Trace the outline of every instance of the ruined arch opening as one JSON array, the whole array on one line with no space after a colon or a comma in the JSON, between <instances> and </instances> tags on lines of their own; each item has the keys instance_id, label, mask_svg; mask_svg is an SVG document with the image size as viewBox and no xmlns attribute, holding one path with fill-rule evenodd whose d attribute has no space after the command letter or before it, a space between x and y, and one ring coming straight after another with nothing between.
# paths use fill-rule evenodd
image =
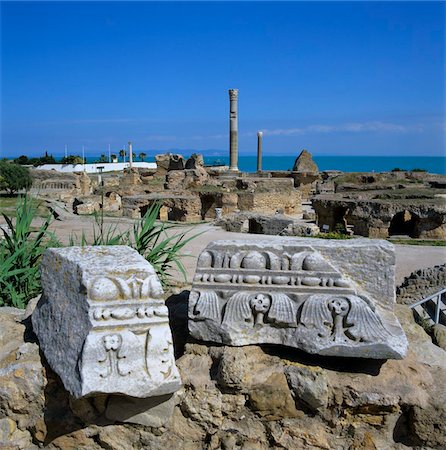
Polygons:
<instances>
[{"instance_id":1,"label":"ruined arch opening","mask_svg":"<svg viewBox=\"0 0 446 450\"><path fill-rule=\"evenodd\" d=\"M335 207L333 211L333 222L332 226L333 228L329 231L334 231L342 234L346 234L347 232L347 216L349 212L349 208L341 206L337 207Z\"/></svg>"},{"instance_id":2,"label":"ruined arch opening","mask_svg":"<svg viewBox=\"0 0 446 450\"><path fill-rule=\"evenodd\" d=\"M419 237L418 227L420 219L417 215L407 210L403 210L395 214L392 218L390 223L388 232L389 236L400 235L404 235L413 238Z\"/></svg>"}]
</instances>

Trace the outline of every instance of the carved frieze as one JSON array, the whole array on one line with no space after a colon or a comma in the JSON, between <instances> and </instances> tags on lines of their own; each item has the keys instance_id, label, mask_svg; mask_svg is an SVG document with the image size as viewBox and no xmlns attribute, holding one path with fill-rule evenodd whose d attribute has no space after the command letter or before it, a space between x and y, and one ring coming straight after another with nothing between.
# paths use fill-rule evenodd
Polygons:
<instances>
[{"instance_id":1,"label":"carved frieze","mask_svg":"<svg viewBox=\"0 0 446 450\"><path fill-rule=\"evenodd\" d=\"M42 275L43 295L32 317L33 326L48 362L61 378L66 388L76 397L80 397L100 393L117 393L141 398L175 392L182 384L175 364L171 334L168 321L168 312L163 299L163 289L153 267L134 250L123 246L104 247L72 247L47 250L42 261Z\"/></svg>"},{"instance_id":2,"label":"carved frieze","mask_svg":"<svg viewBox=\"0 0 446 450\"><path fill-rule=\"evenodd\" d=\"M393 247L386 242L369 240L334 242L319 239L271 238L254 243L247 241L216 241L209 244L199 257L192 290L189 299L189 326L192 336L199 339L233 345L244 345L258 343L274 343L299 348L309 352L330 355L381 358L403 358L407 348L407 339L392 312L394 296L389 294L393 289L394 260ZM346 264L345 258L351 258L351 265ZM375 283L383 285L370 288Z\"/></svg>"}]
</instances>

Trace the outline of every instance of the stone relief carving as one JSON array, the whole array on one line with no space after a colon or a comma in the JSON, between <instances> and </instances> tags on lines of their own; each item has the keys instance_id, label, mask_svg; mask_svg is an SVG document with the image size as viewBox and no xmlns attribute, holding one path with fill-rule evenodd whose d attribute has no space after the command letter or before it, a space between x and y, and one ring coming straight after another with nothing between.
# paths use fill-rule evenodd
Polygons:
<instances>
[{"instance_id":1,"label":"stone relief carving","mask_svg":"<svg viewBox=\"0 0 446 450\"><path fill-rule=\"evenodd\" d=\"M100 363L105 363L106 368L105 372L104 372L99 375L103 378L107 378L113 374L117 374L121 376L129 375L132 371L123 369L120 365L121 360L125 360L126 356L122 351L122 336L119 334L110 334L103 336L102 341L105 352L102 358L97 361Z\"/></svg>"},{"instance_id":2,"label":"stone relief carving","mask_svg":"<svg viewBox=\"0 0 446 450\"><path fill-rule=\"evenodd\" d=\"M400 358L405 354L407 343L403 332L388 306L394 299L388 299L387 305L375 300L354 281L355 273L363 277L365 272L372 280L373 274L367 274L367 251L380 251L379 246L383 242L370 241L371 250L362 244L322 242L314 239L299 239L273 238L255 243L239 241L216 241L209 244L199 257L193 286L189 299L189 329L195 338L235 345L245 345L255 343L276 343L296 347L314 353L383 358ZM350 274L336 267L336 252L357 257L360 251L363 267L354 266ZM383 259L382 271L387 271L392 261ZM389 249L385 248L382 253L389 254Z\"/></svg>"},{"instance_id":3,"label":"stone relief carving","mask_svg":"<svg viewBox=\"0 0 446 450\"><path fill-rule=\"evenodd\" d=\"M342 296L320 295L313 295L303 303L300 322L303 326L309 329L314 328L317 332L318 337L333 340L334 342L347 343L364 343L385 341L385 339L391 335L384 326L380 318L368 303L359 297L354 295Z\"/></svg>"},{"instance_id":4,"label":"stone relief carving","mask_svg":"<svg viewBox=\"0 0 446 450\"><path fill-rule=\"evenodd\" d=\"M141 398L175 392L181 385L181 380L175 364L171 334L168 321L168 310L164 303L162 286L152 266L134 250L121 246L111 247L72 247L48 250L42 260L42 279L44 294L33 315L33 324L41 346L51 366L60 376L66 388L77 398L98 393L117 393ZM64 348L63 354L57 349Z\"/></svg>"}]
</instances>

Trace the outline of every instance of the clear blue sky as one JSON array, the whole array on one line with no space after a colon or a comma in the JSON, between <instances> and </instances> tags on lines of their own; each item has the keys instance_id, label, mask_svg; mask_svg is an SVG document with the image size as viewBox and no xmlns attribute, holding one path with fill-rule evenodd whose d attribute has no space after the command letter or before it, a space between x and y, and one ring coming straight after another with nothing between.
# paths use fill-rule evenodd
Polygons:
<instances>
[{"instance_id":1,"label":"clear blue sky","mask_svg":"<svg viewBox=\"0 0 446 450\"><path fill-rule=\"evenodd\" d=\"M228 88L239 88L239 148L244 154L256 152L256 130L264 130L264 154L296 154L305 147L317 155L443 155L445 142L445 2L418 2L178 2L46 2L1 2L1 156L25 154L39 155L46 149L55 155L62 155L66 143L71 154L79 154L84 144L88 154L106 153L109 143L113 150L121 148L131 138L135 151L196 150L216 149L226 152L228 148Z\"/></svg>"}]
</instances>

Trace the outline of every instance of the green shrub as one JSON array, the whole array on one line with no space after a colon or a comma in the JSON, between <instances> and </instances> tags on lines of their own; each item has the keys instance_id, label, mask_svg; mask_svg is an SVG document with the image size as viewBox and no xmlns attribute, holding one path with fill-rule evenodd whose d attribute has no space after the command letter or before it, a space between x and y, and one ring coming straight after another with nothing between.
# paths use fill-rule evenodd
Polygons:
<instances>
[{"instance_id":1,"label":"green shrub","mask_svg":"<svg viewBox=\"0 0 446 450\"><path fill-rule=\"evenodd\" d=\"M412 169L412 172L427 172L427 170L419 168L416 168Z\"/></svg>"},{"instance_id":2,"label":"green shrub","mask_svg":"<svg viewBox=\"0 0 446 450\"><path fill-rule=\"evenodd\" d=\"M164 287L168 286L172 275L172 269L176 268L186 281L186 271L181 259L187 255L181 253L183 247L198 235L187 236L190 230L169 235L166 230L179 229L178 225L159 223L157 220L162 203L155 202L148 209L143 217L136 223L131 231L120 233L116 225L104 226L103 219L103 214L95 214L95 222L92 239L88 239L84 231L79 239L75 234L70 237L70 245L126 245L135 249L154 267Z\"/></svg>"},{"instance_id":3,"label":"green shrub","mask_svg":"<svg viewBox=\"0 0 446 450\"><path fill-rule=\"evenodd\" d=\"M41 290L39 267L40 259L44 251L49 247L57 246L58 242L54 236L48 229L52 221L52 216L48 216L37 230L32 229L32 222L36 215L37 208L33 204L29 198L27 196L18 198L15 225L8 215L2 214L10 230L0 227L4 237L0 241L0 306L12 306L20 308L24 308L30 299L39 294Z\"/></svg>"},{"instance_id":4,"label":"green shrub","mask_svg":"<svg viewBox=\"0 0 446 450\"><path fill-rule=\"evenodd\" d=\"M14 193L22 189L29 189L32 184L32 179L28 169L18 164L12 163L5 161L0 161L0 190L6 190L10 196L14 194Z\"/></svg>"}]
</instances>

